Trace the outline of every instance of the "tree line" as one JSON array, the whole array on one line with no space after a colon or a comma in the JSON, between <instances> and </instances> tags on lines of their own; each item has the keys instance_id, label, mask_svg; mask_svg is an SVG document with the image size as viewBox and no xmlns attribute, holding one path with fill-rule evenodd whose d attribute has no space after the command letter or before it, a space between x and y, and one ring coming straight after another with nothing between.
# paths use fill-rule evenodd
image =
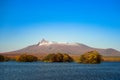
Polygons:
<instances>
[{"instance_id":1,"label":"tree line","mask_svg":"<svg viewBox=\"0 0 120 80\"><path fill-rule=\"evenodd\" d=\"M99 52L95 51L90 51L85 53L81 55L80 55L78 63L81 63L88 64L86 63L93 64L101 63L102 59L101 58L101 54L100 56ZM46 62L74 62L73 58L67 54L65 53L57 53L55 54L54 52L53 54L49 54L44 57L41 61ZM37 57L33 55L26 54L22 54L19 56L17 56L15 60L18 62L34 62L39 60L38 57ZM0 55L0 62L7 61L11 60L10 59L10 58L6 56Z\"/></svg>"}]
</instances>

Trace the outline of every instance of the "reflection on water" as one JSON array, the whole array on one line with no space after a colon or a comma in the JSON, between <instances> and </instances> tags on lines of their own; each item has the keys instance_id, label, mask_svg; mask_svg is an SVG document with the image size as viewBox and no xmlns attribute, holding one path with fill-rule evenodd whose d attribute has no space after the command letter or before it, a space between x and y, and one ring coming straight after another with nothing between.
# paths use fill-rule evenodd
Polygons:
<instances>
[{"instance_id":1,"label":"reflection on water","mask_svg":"<svg viewBox=\"0 0 120 80\"><path fill-rule=\"evenodd\" d=\"M40 62L26 63L10 62L0 62L0 80L120 80L120 63L118 62L109 62L98 64L85 64L69 63L46 63Z\"/></svg>"}]
</instances>

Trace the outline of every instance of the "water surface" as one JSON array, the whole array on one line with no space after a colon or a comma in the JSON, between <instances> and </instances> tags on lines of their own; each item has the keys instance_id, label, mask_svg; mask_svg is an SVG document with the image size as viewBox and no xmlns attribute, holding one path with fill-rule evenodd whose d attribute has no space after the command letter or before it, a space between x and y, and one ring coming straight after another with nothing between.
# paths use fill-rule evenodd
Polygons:
<instances>
[{"instance_id":1,"label":"water surface","mask_svg":"<svg viewBox=\"0 0 120 80\"><path fill-rule=\"evenodd\" d=\"M28 63L30 62L25 63L21 62L22 63L14 62L0 62L0 80L120 80L120 62L106 62L99 64L85 64L69 63L50 63L36 62Z\"/></svg>"}]
</instances>

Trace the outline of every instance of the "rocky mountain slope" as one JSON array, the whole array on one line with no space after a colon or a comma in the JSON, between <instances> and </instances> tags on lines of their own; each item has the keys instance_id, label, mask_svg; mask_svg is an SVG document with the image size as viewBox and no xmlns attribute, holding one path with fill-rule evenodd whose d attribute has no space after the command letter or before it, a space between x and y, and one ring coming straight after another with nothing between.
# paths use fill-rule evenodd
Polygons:
<instances>
[{"instance_id":1,"label":"rocky mountain slope","mask_svg":"<svg viewBox=\"0 0 120 80\"><path fill-rule=\"evenodd\" d=\"M27 53L31 54L29 53L36 54L43 54L56 53L60 53L58 52L62 53L75 54L81 54L85 52L93 50L97 50L101 55L108 56L120 56L120 52L116 50L111 48L107 49L102 49L90 47L86 45L78 43L65 43L51 42L44 39L42 40L37 44L33 45L32 45L22 49L16 51L10 52L8 53L11 54L16 54Z\"/></svg>"}]
</instances>

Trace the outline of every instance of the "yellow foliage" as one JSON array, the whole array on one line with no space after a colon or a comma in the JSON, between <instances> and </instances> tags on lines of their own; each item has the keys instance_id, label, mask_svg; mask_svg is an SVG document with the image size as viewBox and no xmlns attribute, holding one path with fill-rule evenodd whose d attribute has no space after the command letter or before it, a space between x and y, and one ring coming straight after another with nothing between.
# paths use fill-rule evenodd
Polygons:
<instances>
[{"instance_id":1,"label":"yellow foliage","mask_svg":"<svg viewBox=\"0 0 120 80\"><path fill-rule=\"evenodd\" d=\"M91 52L87 52L81 55L79 61L81 63L89 63L94 64L102 62L101 61L101 55L96 51L89 51Z\"/></svg>"},{"instance_id":2,"label":"yellow foliage","mask_svg":"<svg viewBox=\"0 0 120 80\"><path fill-rule=\"evenodd\" d=\"M37 57L32 55L23 54L19 56L16 58L16 61L21 62L30 62L37 61L39 59Z\"/></svg>"}]
</instances>

